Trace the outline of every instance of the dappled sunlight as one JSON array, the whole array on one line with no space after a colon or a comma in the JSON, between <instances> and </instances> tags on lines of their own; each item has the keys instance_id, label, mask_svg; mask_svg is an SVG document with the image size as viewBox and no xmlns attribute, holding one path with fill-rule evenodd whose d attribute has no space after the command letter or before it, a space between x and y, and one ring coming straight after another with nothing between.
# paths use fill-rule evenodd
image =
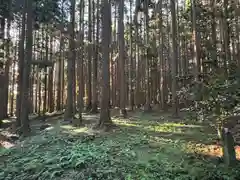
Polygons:
<instances>
[{"instance_id":1,"label":"dappled sunlight","mask_svg":"<svg viewBox=\"0 0 240 180\"><path fill-rule=\"evenodd\" d=\"M64 129L70 129L68 130L72 129L76 128L71 125L61 125L60 127Z\"/></svg>"},{"instance_id":2,"label":"dappled sunlight","mask_svg":"<svg viewBox=\"0 0 240 180\"><path fill-rule=\"evenodd\" d=\"M4 148L8 149L14 147L15 145L16 144L6 141L0 141L0 148Z\"/></svg>"},{"instance_id":3,"label":"dappled sunlight","mask_svg":"<svg viewBox=\"0 0 240 180\"><path fill-rule=\"evenodd\" d=\"M198 148L196 146L195 151L196 153L212 157L222 157L223 155L223 151L221 146L217 144L213 144L211 145L202 145L202 146ZM235 146L236 157L239 161L240 159L240 148L239 146Z\"/></svg>"},{"instance_id":4,"label":"dappled sunlight","mask_svg":"<svg viewBox=\"0 0 240 180\"><path fill-rule=\"evenodd\" d=\"M161 125L165 126L180 127L181 128L182 127L186 128L184 127L189 128L202 128L203 126L191 124L187 124L177 123L164 123Z\"/></svg>"},{"instance_id":5,"label":"dappled sunlight","mask_svg":"<svg viewBox=\"0 0 240 180\"><path fill-rule=\"evenodd\" d=\"M150 119L151 120L134 121L127 119L113 119L113 122L118 125L128 127L133 127L140 128L143 130L162 133L160 132L167 133L176 133L183 134L181 133L187 134L191 134L192 132L191 128L195 128L199 130L199 129L203 127L199 125L192 125L194 124L188 125L180 123L176 123L168 122L167 123L157 122Z\"/></svg>"},{"instance_id":6,"label":"dappled sunlight","mask_svg":"<svg viewBox=\"0 0 240 180\"><path fill-rule=\"evenodd\" d=\"M82 133L91 134L92 134L92 132L90 128L86 127L75 127L71 125L63 125L59 127L62 128L61 132L68 133L68 134L77 135Z\"/></svg>"},{"instance_id":7,"label":"dappled sunlight","mask_svg":"<svg viewBox=\"0 0 240 180\"><path fill-rule=\"evenodd\" d=\"M128 120L118 119L113 119L113 122L118 125L131 126L137 127L141 127L142 126L136 123L134 123Z\"/></svg>"},{"instance_id":8,"label":"dappled sunlight","mask_svg":"<svg viewBox=\"0 0 240 180\"><path fill-rule=\"evenodd\" d=\"M8 119L4 119L3 121L2 119L2 123L10 123L12 122Z\"/></svg>"},{"instance_id":9,"label":"dappled sunlight","mask_svg":"<svg viewBox=\"0 0 240 180\"><path fill-rule=\"evenodd\" d=\"M78 133L87 132L89 129L86 127L82 128L76 128L72 130L74 133Z\"/></svg>"},{"instance_id":10,"label":"dappled sunlight","mask_svg":"<svg viewBox=\"0 0 240 180\"><path fill-rule=\"evenodd\" d=\"M54 127L52 126L48 127L45 129L45 130L49 131L54 129Z\"/></svg>"},{"instance_id":11,"label":"dappled sunlight","mask_svg":"<svg viewBox=\"0 0 240 180\"><path fill-rule=\"evenodd\" d=\"M103 175L100 179L105 179L105 175L114 177L119 171L137 175L134 179L138 179L143 176L153 180L156 173L161 177L168 176L170 180L174 175L179 175L179 171L189 174L191 173L188 166L201 166L200 170L206 167L211 160L206 161L205 158L221 156L221 147L214 149L214 145L205 145L206 137L210 137L208 133L201 131L206 129L202 126L166 121L165 119L159 120L150 119L150 114L148 119L144 118L140 119L130 119L112 118L114 124L119 127L110 132L105 132L101 130L95 129L90 126L77 127L71 124L62 124L60 120L53 124L34 136L21 143L22 148L16 148L4 149L15 153L16 158L11 155L7 161L7 165L6 171L12 172L13 168L18 169L24 160L24 174L34 179L35 175L40 172L44 172L41 177L46 176L50 180L53 173L56 176L63 176L59 179L69 177L64 174L71 171L77 179L86 179L86 177L92 177L99 172ZM96 121L94 116L89 121ZM51 168L48 172L44 167ZM198 169L194 173L198 175ZM85 173L80 176L81 172ZM138 172L143 169L143 172Z\"/></svg>"},{"instance_id":12,"label":"dappled sunlight","mask_svg":"<svg viewBox=\"0 0 240 180\"><path fill-rule=\"evenodd\" d=\"M168 126L160 125L158 126L150 126L144 127L142 128L149 131L162 132L169 132L178 133L182 133L181 129L176 128L172 126Z\"/></svg>"}]
</instances>

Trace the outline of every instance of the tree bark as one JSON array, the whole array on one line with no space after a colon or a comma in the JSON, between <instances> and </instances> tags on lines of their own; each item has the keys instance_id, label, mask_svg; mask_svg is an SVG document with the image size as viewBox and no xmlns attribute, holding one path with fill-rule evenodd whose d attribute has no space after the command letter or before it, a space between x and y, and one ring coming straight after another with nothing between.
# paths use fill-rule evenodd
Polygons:
<instances>
[{"instance_id":1,"label":"tree bark","mask_svg":"<svg viewBox=\"0 0 240 180\"><path fill-rule=\"evenodd\" d=\"M108 0L103 0L102 9L102 40L103 44L102 48L103 52L102 73L102 79L101 94L102 92L101 107L99 123L99 127L103 128L106 127L110 126L112 123L110 115L109 105L110 97L110 78L109 65L109 61L110 47L109 49L110 41L111 15L110 10L111 6Z\"/></svg>"},{"instance_id":2,"label":"tree bark","mask_svg":"<svg viewBox=\"0 0 240 180\"><path fill-rule=\"evenodd\" d=\"M74 112L73 91L74 75L75 68L74 64L75 58L75 43L74 39L75 35L74 29L75 19L75 6L76 2L75 0L71 0L71 5L70 9L71 15L70 31L69 48L70 54L69 52L69 57L67 67L67 105L64 117L65 120L72 120L74 116Z\"/></svg>"},{"instance_id":3,"label":"tree bark","mask_svg":"<svg viewBox=\"0 0 240 180\"><path fill-rule=\"evenodd\" d=\"M170 2L171 10L172 24L171 28L172 32L172 54L171 69L172 93L172 98L173 114L174 116L178 116L179 112L178 107L178 101L176 91L177 93L177 82L176 78L177 72L177 59L178 55L177 46L177 28L176 15L175 4L175 0L171 0Z\"/></svg>"},{"instance_id":4,"label":"tree bark","mask_svg":"<svg viewBox=\"0 0 240 180\"><path fill-rule=\"evenodd\" d=\"M32 20L33 12L32 4L33 4L32 0L26 0L27 2L27 21L26 40L26 57L24 61L23 80L22 92L21 103L21 128L21 132L23 135L24 136L28 136L30 132L29 117L29 104L30 106L29 98L30 80L29 78L31 67L32 56L33 34Z\"/></svg>"},{"instance_id":5,"label":"tree bark","mask_svg":"<svg viewBox=\"0 0 240 180\"><path fill-rule=\"evenodd\" d=\"M120 81L120 114L122 117L126 117L127 116L127 112L125 108L126 103L126 99L125 94L126 94L125 77L125 68L124 45L124 21L124 0L119 0L119 4L118 8L119 12L119 19L118 23L119 33L119 59L118 57L119 63Z\"/></svg>"}]
</instances>

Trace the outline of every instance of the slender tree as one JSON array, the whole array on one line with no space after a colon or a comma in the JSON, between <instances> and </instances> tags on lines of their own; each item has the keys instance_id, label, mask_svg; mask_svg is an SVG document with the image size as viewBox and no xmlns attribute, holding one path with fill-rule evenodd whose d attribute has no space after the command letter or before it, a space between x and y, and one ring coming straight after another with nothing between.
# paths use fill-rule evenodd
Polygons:
<instances>
[{"instance_id":1,"label":"slender tree","mask_svg":"<svg viewBox=\"0 0 240 180\"><path fill-rule=\"evenodd\" d=\"M171 66L171 70L172 92L172 103L174 116L178 116L178 107L177 90L177 82L176 78L177 74L177 60L178 56L177 45L177 25L176 16L176 12L175 8L176 8L175 0L171 0L170 2L171 12L172 22L171 26L172 40L172 57Z\"/></svg>"},{"instance_id":2,"label":"slender tree","mask_svg":"<svg viewBox=\"0 0 240 180\"><path fill-rule=\"evenodd\" d=\"M125 53L124 49L125 45L124 40L124 4L124 0L119 0L119 4L118 8L119 12L119 20L118 24L119 32L119 59L120 77L120 115L126 118L127 112L125 108L126 104L126 99L125 94L126 96L126 88L125 83L126 85L125 74L125 60L124 53Z\"/></svg>"}]
</instances>

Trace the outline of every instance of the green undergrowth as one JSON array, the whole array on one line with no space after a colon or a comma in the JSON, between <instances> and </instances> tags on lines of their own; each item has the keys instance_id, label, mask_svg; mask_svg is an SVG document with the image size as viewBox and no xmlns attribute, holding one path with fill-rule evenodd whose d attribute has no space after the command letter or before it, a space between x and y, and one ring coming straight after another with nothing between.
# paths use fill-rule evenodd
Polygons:
<instances>
[{"instance_id":1,"label":"green undergrowth","mask_svg":"<svg viewBox=\"0 0 240 180\"><path fill-rule=\"evenodd\" d=\"M211 143L215 135L210 133L205 127L198 125L170 122L167 118L154 115L138 114L126 120L114 118L114 123L118 125L118 128L106 133L100 132L94 132L86 127L80 128L75 128L68 125L63 126L57 125L53 128L33 137L27 139L13 149L2 149L0 152L0 180L47 180L52 179L85 180L124 180L183 180L194 179L199 180L210 179L234 179L240 175L236 169L227 169L213 157L206 157L201 154L200 147L204 147L204 143L207 144Z\"/></svg>"}]
</instances>

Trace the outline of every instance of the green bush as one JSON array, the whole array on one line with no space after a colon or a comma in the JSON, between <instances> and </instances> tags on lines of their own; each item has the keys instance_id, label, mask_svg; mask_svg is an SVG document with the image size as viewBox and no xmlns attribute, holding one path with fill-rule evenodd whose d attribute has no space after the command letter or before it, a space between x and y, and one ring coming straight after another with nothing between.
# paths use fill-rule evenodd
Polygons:
<instances>
[{"instance_id":1,"label":"green bush","mask_svg":"<svg viewBox=\"0 0 240 180\"><path fill-rule=\"evenodd\" d=\"M214 74L210 76L202 82L199 86L194 87L198 87L193 90L195 95L195 99L198 103L197 111L202 113L206 116L218 116L216 117L226 116L230 114L237 113L238 107L240 100L240 69L236 68L233 68L228 74L220 72Z\"/></svg>"}]
</instances>

